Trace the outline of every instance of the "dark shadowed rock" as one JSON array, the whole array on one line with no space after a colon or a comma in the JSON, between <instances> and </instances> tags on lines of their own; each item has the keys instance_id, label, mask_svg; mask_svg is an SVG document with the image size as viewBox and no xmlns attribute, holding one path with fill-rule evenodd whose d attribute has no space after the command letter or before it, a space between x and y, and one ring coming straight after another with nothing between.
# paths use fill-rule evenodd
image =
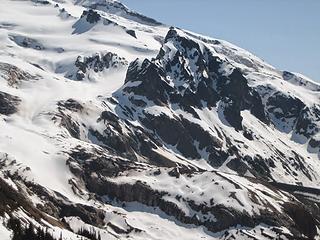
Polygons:
<instances>
[{"instance_id":1,"label":"dark shadowed rock","mask_svg":"<svg viewBox=\"0 0 320 240\"><path fill-rule=\"evenodd\" d=\"M130 35L135 38L137 38L136 34L134 30L126 30L126 33Z\"/></svg>"},{"instance_id":2,"label":"dark shadowed rock","mask_svg":"<svg viewBox=\"0 0 320 240\"><path fill-rule=\"evenodd\" d=\"M313 148L320 148L320 140L319 140L312 138L311 138L309 142L309 145Z\"/></svg>"},{"instance_id":3,"label":"dark shadowed rock","mask_svg":"<svg viewBox=\"0 0 320 240\"><path fill-rule=\"evenodd\" d=\"M20 35L10 35L10 39L18 45L25 48L29 48L37 50L44 50L45 48L42 43L41 43L37 40L32 38Z\"/></svg>"},{"instance_id":4,"label":"dark shadowed rock","mask_svg":"<svg viewBox=\"0 0 320 240\"><path fill-rule=\"evenodd\" d=\"M75 73L67 74L67 77L72 78L74 78L78 80L82 80L86 77L88 77L89 71L92 71L96 73L101 72L105 70L112 69L117 69L117 68L126 66L128 63L125 59L125 58L120 57L116 54L114 53L109 52L105 53L98 53L92 56L78 56L77 60L75 61L75 65L77 69Z\"/></svg>"},{"instance_id":5,"label":"dark shadowed rock","mask_svg":"<svg viewBox=\"0 0 320 240\"><path fill-rule=\"evenodd\" d=\"M284 205L284 209L293 220L297 228L298 229L305 235L310 239L314 239L317 233L316 221L312 215L307 209L300 205L292 204L288 203Z\"/></svg>"},{"instance_id":6,"label":"dark shadowed rock","mask_svg":"<svg viewBox=\"0 0 320 240\"><path fill-rule=\"evenodd\" d=\"M64 108L71 111L75 112L82 111L84 107L77 101L73 99L69 99L65 101L60 101L59 100L58 105L60 108Z\"/></svg>"},{"instance_id":7,"label":"dark shadowed rock","mask_svg":"<svg viewBox=\"0 0 320 240\"><path fill-rule=\"evenodd\" d=\"M303 102L299 99L289 95L286 95L280 92L276 92L276 93L269 97L267 102L266 105L268 113L271 119L273 119L273 124L281 130L288 131L293 128L301 112L305 106ZM285 125L288 130L284 129L280 129Z\"/></svg>"},{"instance_id":8,"label":"dark shadowed rock","mask_svg":"<svg viewBox=\"0 0 320 240\"><path fill-rule=\"evenodd\" d=\"M73 119L71 115L60 109L52 118L52 119L54 122L58 121L61 127L65 128L71 136L77 139L80 139L80 124Z\"/></svg>"},{"instance_id":9,"label":"dark shadowed rock","mask_svg":"<svg viewBox=\"0 0 320 240\"><path fill-rule=\"evenodd\" d=\"M296 121L295 131L296 133L304 136L307 138L309 138L316 134L320 132L320 128L318 124L320 120L320 107L316 105L315 105L311 107L304 107L301 111Z\"/></svg>"},{"instance_id":10,"label":"dark shadowed rock","mask_svg":"<svg viewBox=\"0 0 320 240\"><path fill-rule=\"evenodd\" d=\"M9 115L13 114L13 113L17 112L17 107L21 101L17 96L14 96L7 93L3 92L0 91L0 114Z\"/></svg>"},{"instance_id":11,"label":"dark shadowed rock","mask_svg":"<svg viewBox=\"0 0 320 240\"><path fill-rule=\"evenodd\" d=\"M15 66L8 63L0 62L0 76L4 77L6 80L9 86L13 87L17 87L23 82L34 80L36 80L39 78L38 77L27 72Z\"/></svg>"},{"instance_id":12,"label":"dark shadowed rock","mask_svg":"<svg viewBox=\"0 0 320 240\"><path fill-rule=\"evenodd\" d=\"M248 166L244 161L243 163L242 159L235 159L237 158L233 159L227 163L227 166L231 169L235 171L241 175L244 175L248 170Z\"/></svg>"},{"instance_id":13,"label":"dark shadowed rock","mask_svg":"<svg viewBox=\"0 0 320 240\"><path fill-rule=\"evenodd\" d=\"M85 17L87 22L91 23L92 24L97 23L101 18L100 14L95 11L91 9L90 8L87 12L87 10L83 11L83 12L81 16L81 18L84 18Z\"/></svg>"}]
</instances>

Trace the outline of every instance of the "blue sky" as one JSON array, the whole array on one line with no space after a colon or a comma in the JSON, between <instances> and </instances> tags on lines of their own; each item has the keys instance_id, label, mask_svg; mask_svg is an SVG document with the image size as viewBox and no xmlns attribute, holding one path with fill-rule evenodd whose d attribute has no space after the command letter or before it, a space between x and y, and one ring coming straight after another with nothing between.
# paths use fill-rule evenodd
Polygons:
<instances>
[{"instance_id":1,"label":"blue sky","mask_svg":"<svg viewBox=\"0 0 320 240\"><path fill-rule=\"evenodd\" d=\"M268 62L279 69L302 73L312 79L320 82L320 0L122 0L122 2L132 9L154 18L166 24L180 27L209 36L226 40L250 51Z\"/></svg>"}]
</instances>

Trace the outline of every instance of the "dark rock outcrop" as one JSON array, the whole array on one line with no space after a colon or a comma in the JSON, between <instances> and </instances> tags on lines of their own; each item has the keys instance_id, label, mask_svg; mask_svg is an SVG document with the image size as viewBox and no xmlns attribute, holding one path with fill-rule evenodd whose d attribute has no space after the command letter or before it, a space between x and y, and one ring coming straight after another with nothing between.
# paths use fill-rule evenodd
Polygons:
<instances>
[{"instance_id":1,"label":"dark rock outcrop","mask_svg":"<svg viewBox=\"0 0 320 240\"><path fill-rule=\"evenodd\" d=\"M287 214L283 214L275 216L273 212L267 210L259 215L250 216L247 212L240 212L222 205L217 205L209 206L197 203L191 200L182 199L180 195L175 198L179 201L183 201L195 212L194 216L189 216L173 202L165 200L166 192L161 192L153 189L146 183L139 181L132 184L126 183L118 183L105 179L101 176L87 175L85 179L86 185L89 190L103 196L107 195L110 199L125 202L138 202L153 207L157 207L168 215L173 217L182 223L187 224L193 224L199 226L205 226L209 231L216 232L239 225L252 228L262 223L272 226L286 226L298 236L302 237L303 233L311 239L315 236L316 223L313 215L296 203L285 203L284 207ZM216 219L215 221L200 219L196 213L203 215L209 214L213 215ZM174 169L168 174L173 177L179 178L181 174L177 169ZM304 217L309 218L308 222L303 222ZM255 193L251 192L251 196L254 200ZM272 206L267 207L272 208Z\"/></svg>"},{"instance_id":2,"label":"dark rock outcrop","mask_svg":"<svg viewBox=\"0 0 320 240\"><path fill-rule=\"evenodd\" d=\"M273 122L275 126L284 131L288 131L292 130L301 112L305 107L304 103L299 99L292 96L286 95L280 92L276 92L271 96L269 97L267 102L266 105L267 111L269 115L271 114L273 115L269 118L274 118Z\"/></svg>"},{"instance_id":3,"label":"dark rock outcrop","mask_svg":"<svg viewBox=\"0 0 320 240\"><path fill-rule=\"evenodd\" d=\"M52 120L55 122L57 122L57 120L61 127L65 128L71 136L77 139L80 139L80 125L78 122L74 121L72 117L67 113L61 110L59 110L59 112L53 115Z\"/></svg>"},{"instance_id":4,"label":"dark rock outcrop","mask_svg":"<svg viewBox=\"0 0 320 240\"><path fill-rule=\"evenodd\" d=\"M31 74L15 66L8 63L0 62L0 76L3 76L6 80L9 86L14 87L18 87L21 83L25 81L36 80L38 77Z\"/></svg>"},{"instance_id":5,"label":"dark rock outcrop","mask_svg":"<svg viewBox=\"0 0 320 240\"><path fill-rule=\"evenodd\" d=\"M82 111L84 107L77 101L73 99L69 99L65 101L59 101L57 105L62 109L63 108L68 110L71 111L75 112Z\"/></svg>"},{"instance_id":6,"label":"dark rock outcrop","mask_svg":"<svg viewBox=\"0 0 320 240\"><path fill-rule=\"evenodd\" d=\"M11 95L7 93L3 92L0 91L0 114L6 115L10 115L16 112L17 112L17 108L21 100L16 96Z\"/></svg>"},{"instance_id":7,"label":"dark rock outcrop","mask_svg":"<svg viewBox=\"0 0 320 240\"><path fill-rule=\"evenodd\" d=\"M307 138L309 138L320 132L320 124L316 124L320 121L320 106L316 105L315 105L310 108L308 107L304 107L297 118L296 122L295 131L296 133L304 136Z\"/></svg>"},{"instance_id":8,"label":"dark rock outcrop","mask_svg":"<svg viewBox=\"0 0 320 240\"><path fill-rule=\"evenodd\" d=\"M136 34L137 33L133 30L128 29L127 31L126 29L126 33L135 38L137 38Z\"/></svg>"},{"instance_id":9,"label":"dark rock outcrop","mask_svg":"<svg viewBox=\"0 0 320 240\"><path fill-rule=\"evenodd\" d=\"M83 12L81 16L81 18L84 18L85 17L87 22L91 24L93 24L99 22L101 18L101 15L95 11L91 9L87 10L83 11Z\"/></svg>"},{"instance_id":10,"label":"dark rock outcrop","mask_svg":"<svg viewBox=\"0 0 320 240\"><path fill-rule=\"evenodd\" d=\"M20 35L10 35L10 39L18 45L25 48L30 48L36 50L43 50L45 49L44 45L37 40L32 38Z\"/></svg>"},{"instance_id":11,"label":"dark rock outcrop","mask_svg":"<svg viewBox=\"0 0 320 240\"><path fill-rule=\"evenodd\" d=\"M261 98L258 92L248 85L248 81L239 69L235 68L228 62L217 57L206 47L202 47L196 42L179 34L175 29L171 28L166 37L164 45L155 59L142 61L138 59L130 64L127 73L124 87L114 94L115 98L121 99L125 96L131 96L126 103L120 101L116 104L121 112L129 118L135 118L138 113L138 120L150 131L156 133L161 139L163 143L173 146L187 158L196 159L201 157L199 151L207 151L210 164L216 167L220 167L230 154L240 155L234 151L225 151L221 149L223 136L220 132L218 127L213 126L213 131L218 133L217 137L203 129L201 125L193 123L182 115L176 115L172 118L164 114L154 115L144 110L140 113L136 109L143 108L149 106L165 108L173 112L170 108L172 105L191 115L196 120L202 120L196 110L201 111L206 108L212 110L219 102L222 109L222 113L227 122L238 131L243 131L241 111L248 110L257 118L264 123L269 124L269 118L265 113ZM221 69L227 64L231 69L229 74L223 73ZM247 129L244 133L250 139ZM174 45L175 49L170 49L170 45ZM194 145L199 142L199 149ZM227 146L232 147L231 141Z\"/></svg>"},{"instance_id":12,"label":"dark rock outcrop","mask_svg":"<svg viewBox=\"0 0 320 240\"><path fill-rule=\"evenodd\" d=\"M73 74L67 77L73 78L74 77L78 80L83 80L87 75L90 70L91 70L97 73L97 72L101 72L112 68L116 69L117 68L125 66L128 64L125 58L120 57L116 54L109 52L108 53L98 54L98 53L92 56L85 57L79 56L78 57L75 63L76 69L77 67L76 73Z\"/></svg>"},{"instance_id":13,"label":"dark rock outcrop","mask_svg":"<svg viewBox=\"0 0 320 240\"><path fill-rule=\"evenodd\" d=\"M309 146L311 146L313 148L320 148L320 140L314 139L315 138L311 138L309 142Z\"/></svg>"}]
</instances>

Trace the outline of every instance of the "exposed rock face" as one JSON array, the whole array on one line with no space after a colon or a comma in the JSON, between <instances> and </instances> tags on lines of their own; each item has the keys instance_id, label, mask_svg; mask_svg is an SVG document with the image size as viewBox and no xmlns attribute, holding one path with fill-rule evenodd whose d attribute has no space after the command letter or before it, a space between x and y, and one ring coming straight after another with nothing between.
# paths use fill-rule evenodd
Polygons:
<instances>
[{"instance_id":1,"label":"exposed rock face","mask_svg":"<svg viewBox=\"0 0 320 240\"><path fill-rule=\"evenodd\" d=\"M309 145L313 148L320 148L320 140L319 140L312 138L311 139L309 143Z\"/></svg>"},{"instance_id":2,"label":"exposed rock face","mask_svg":"<svg viewBox=\"0 0 320 240\"><path fill-rule=\"evenodd\" d=\"M29 48L36 50L43 50L46 48L43 45L43 44L36 40L25 36L19 35L12 35L11 34L10 39L18 45L22 47Z\"/></svg>"},{"instance_id":3,"label":"exposed rock face","mask_svg":"<svg viewBox=\"0 0 320 240\"><path fill-rule=\"evenodd\" d=\"M71 111L75 112L82 111L84 108L79 102L73 99L69 99L65 101L61 101L57 103L59 104L56 104L61 108L59 109L63 109L63 108L68 110Z\"/></svg>"},{"instance_id":4,"label":"exposed rock face","mask_svg":"<svg viewBox=\"0 0 320 240\"><path fill-rule=\"evenodd\" d=\"M85 17L87 22L91 23L92 24L97 23L101 18L101 16L95 11L91 9L87 10L89 11L84 11L81 16L81 18L84 18Z\"/></svg>"},{"instance_id":5,"label":"exposed rock face","mask_svg":"<svg viewBox=\"0 0 320 240\"><path fill-rule=\"evenodd\" d=\"M200 158L197 148L194 144L194 141L199 142L199 149L205 149L209 150L209 148L213 150L215 156L210 156L208 157L218 161L219 157L227 157L221 149L222 145L219 139L212 136L206 131L202 129L199 125L191 122L183 117L175 119L171 119L165 115L156 116L146 113L146 118L142 120L143 124L150 129L155 129L155 133L166 143L176 147L182 154L188 158Z\"/></svg>"},{"instance_id":6,"label":"exposed rock face","mask_svg":"<svg viewBox=\"0 0 320 240\"><path fill-rule=\"evenodd\" d=\"M319 105L315 105L311 107L305 107L301 110L299 115L297 118L296 122L295 131L297 134L305 136L308 139L313 136L314 136L320 132L320 123L319 125L320 119L320 107Z\"/></svg>"},{"instance_id":7,"label":"exposed rock face","mask_svg":"<svg viewBox=\"0 0 320 240\"><path fill-rule=\"evenodd\" d=\"M107 196L111 200L123 203L138 202L151 207L156 207L183 224L192 224L198 226L205 226L210 232L217 232L240 225L249 228L253 228L260 224L270 225L276 230L277 236L289 239L313 239L316 234L316 223L319 219L315 209L310 211L307 198L300 196L299 202L290 201L290 196L279 192L267 185L262 187L261 182L243 180L251 184L242 185L239 178L226 174L202 172L196 169L180 168L173 168L147 169L132 162L118 158L103 159L102 152L92 152L79 148L70 155L68 163L70 169L78 179L84 181L87 189L101 196ZM52 225L61 228L68 228L68 218L76 216L85 223L103 228L105 215L104 211L96 207L79 204L73 204L61 195L47 190L39 185L29 182L24 182L16 176L9 176L13 179L28 188L28 191L41 197L45 204L39 204L35 207L22 195L22 191L18 192L0 178L0 197L3 201L0 205L0 213L1 217L10 207L10 210L22 208L28 216L47 221ZM195 188L190 184L201 179L203 186L215 186L221 190L221 194L229 194L229 201L235 201L230 205L218 204L214 194L208 202L205 197L210 196L206 190L201 194L203 200L193 199L199 195L197 193L186 196L178 194L185 187L178 182L182 181L187 184L185 188ZM262 210L253 214L246 211L240 211L236 205L249 211L243 204L249 204L246 202L242 203L239 198L243 193L248 195L249 199ZM169 178L176 179L179 191L173 193L170 189L166 190L161 189L161 179ZM109 225L119 234L128 234L133 231L142 231L131 227L128 223L128 230L119 228L110 221ZM141 175L136 175L137 182L122 182L130 176L130 172L143 171ZM150 177L162 175L156 182L160 183L154 185L153 181L144 181L144 176ZM270 205L271 198L280 198L279 202L274 206ZM296 235L293 236L282 230L281 227L285 227ZM278 204L284 207L284 212L278 212ZM204 181L214 182L210 185ZM253 189L260 189L254 193ZM307 207L301 206L303 202ZM263 207L259 201L263 201ZM299 191L303 191L303 186ZM185 208L189 209L188 213Z\"/></svg>"},{"instance_id":8,"label":"exposed rock face","mask_svg":"<svg viewBox=\"0 0 320 240\"><path fill-rule=\"evenodd\" d=\"M4 78L7 82L9 86L13 87L17 87L22 84L21 83L25 81L36 80L37 78L37 76L32 75L29 73L15 66L8 63L0 62L0 76Z\"/></svg>"},{"instance_id":9,"label":"exposed rock face","mask_svg":"<svg viewBox=\"0 0 320 240\"><path fill-rule=\"evenodd\" d=\"M286 96L279 92L274 93L268 100L267 105L268 109L268 113L274 116L275 120L273 121L276 125L278 120L281 128L281 122L284 122L285 127L293 129L295 122L300 115L301 111L305 107L301 100L294 98L290 96Z\"/></svg>"},{"instance_id":10,"label":"exposed rock face","mask_svg":"<svg viewBox=\"0 0 320 240\"><path fill-rule=\"evenodd\" d=\"M200 45L193 41L178 35L175 29L171 29L166 38L167 44L175 43L176 49L169 49L166 44L161 50L157 58L151 62L146 60L140 64L138 60L130 65L126 79L126 82L135 82L142 81L139 85L133 87L129 85L122 90L126 93L133 92L137 95L143 95L149 100L158 105L171 103L178 104L184 110L189 113L196 115L194 108L215 107L219 101L223 108L224 115L229 124L238 130L242 130L242 118L239 112L248 109L258 118L264 122L268 121L263 109L262 101L258 93L249 87L247 81L238 69L234 68L230 65L231 73L228 75L219 72L219 68L228 63L213 56L209 49L200 50ZM190 64L187 60L191 59L194 65ZM170 54L171 58L167 59Z\"/></svg>"},{"instance_id":11,"label":"exposed rock face","mask_svg":"<svg viewBox=\"0 0 320 240\"><path fill-rule=\"evenodd\" d=\"M19 104L21 100L16 96L11 95L0 91L0 114L9 115L13 114L13 113L17 112L17 107Z\"/></svg>"},{"instance_id":12,"label":"exposed rock face","mask_svg":"<svg viewBox=\"0 0 320 240\"><path fill-rule=\"evenodd\" d=\"M164 45L155 59L142 61L138 60L131 63L128 69L124 87L113 95L119 101L115 103L117 111L124 115L128 119L139 122L150 131L155 133L161 139L161 145L171 146L185 157L191 159L205 158L210 165L219 168L229 159L227 166L239 173L244 174L248 171L255 176L269 179L273 179L273 172L275 168L275 163L280 161L285 171L291 174L302 167L301 158L292 153L291 159L298 162L289 167L284 157L287 154L272 148L270 157L264 157L259 152L250 157L246 152L248 141L255 142L264 137L255 135L243 121L242 112L248 112L262 124L268 127L274 126L280 131L289 132L296 128L297 134L301 134L309 138L318 132L317 107L313 107L312 111L298 98L261 86L251 87L244 73L227 61L215 55L214 51L207 46L184 35L175 29L171 29L167 34ZM232 128L244 137L242 141L235 141L225 130L226 126ZM215 120L206 125L208 120L205 116L212 113L212 118L218 119L219 123ZM309 170L305 169L304 174L310 179ZM267 144L270 149L270 143L263 141ZM266 96L266 92L271 95ZM313 140L311 144L315 145Z\"/></svg>"},{"instance_id":13,"label":"exposed rock face","mask_svg":"<svg viewBox=\"0 0 320 240\"><path fill-rule=\"evenodd\" d=\"M220 183L218 179L222 178L238 191L245 191L246 187L242 186L230 176L217 173L202 173L195 169L180 168L151 170L138 167L135 163L130 163L117 159L109 160L99 157L99 160L87 161L84 159L90 159L91 154L82 149L77 149L72 155L69 162L72 171L85 182L87 188L92 192L96 193L101 196L108 196L109 199L124 202L138 202L153 207L157 207L170 216L185 224L192 224L206 227L209 231L216 232L239 225L249 227L253 227L262 223L276 227L285 225L298 236L305 235L312 239L316 234L316 217L315 212L311 212L306 208L301 207L300 203L290 202L284 199L282 204L285 209L285 213L274 214L277 210L269 202L264 202L266 209L254 214L245 211L241 211L216 203L214 197L208 201L204 200L207 193L202 192L203 202L195 200L190 196L182 196L178 194L181 190L179 184L179 179L187 183L186 187L190 188L188 181L192 182L199 177L204 181L207 181L203 179L212 179L212 186L219 186ZM157 182L153 176L157 176L161 175L161 179L165 179L167 176L176 179L178 193L159 189L153 182L150 184L142 178L133 183L126 182L122 182L124 176L129 177L131 172L139 170L144 172L145 176L149 176ZM247 189L251 201L258 203L258 199L268 198L272 194L278 194L272 190L268 193L264 192L257 192ZM233 190L229 190L231 199L241 205L242 204L237 195ZM300 220L304 217L308 218L308 224ZM74 164L75 159L78 159L76 168ZM279 234L285 236L287 235L283 232ZM191 209L186 213L185 208ZM225 184L221 191L227 187ZM207 177L202 179L202 174ZM138 175L134 176L139 179ZM205 186L206 182L202 182ZM257 184L253 182L249 184Z\"/></svg>"},{"instance_id":14,"label":"exposed rock face","mask_svg":"<svg viewBox=\"0 0 320 240\"><path fill-rule=\"evenodd\" d=\"M71 116L74 115L72 114L79 113L79 114L83 111L84 107L80 103L73 99L68 99L64 101L59 101L57 104L57 110L51 114L50 113L51 119L51 120L62 128L64 128L72 138L80 139L81 135L81 126L79 122Z\"/></svg>"},{"instance_id":15,"label":"exposed rock face","mask_svg":"<svg viewBox=\"0 0 320 240\"><path fill-rule=\"evenodd\" d=\"M33 2L37 4L46 5L50 4L50 2L46 0L30 0Z\"/></svg>"},{"instance_id":16,"label":"exposed rock face","mask_svg":"<svg viewBox=\"0 0 320 240\"><path fill-rule=\"evenodd\" d=\"M134 30L129 29L125 31L127 32L125 33L127 33L132 36L132 37L137 38L136 33Z\"/></svg>"},{"instance_id":17,"label":"exposed rock face","mask_svg":"<svg viewBox=\"0 0 320 240\"><path fill-rule=\"evenodd\" d=\"M68 74L69 79L70 78L74 78L78 80L84 80L85 78L89 78L90 71L93 71L95 73L101 72L105 70L111 69L115 69L126 66L128 64L124 57L120 57L116 54L109 52L101 54L97 53L96 55L86 57L80 56L79 55L75 63L75 67L77 68L76 72L72 74Z\"/></svg>"},{"instance_id":18,"label":"exposed rock face","mask_svg":"<svg viewBox=\"0 0 320 240\"><path fill-rule=\"evenodd\" d=\"M300 86L307 87L311 89L312 91L319 92L320 90L320 89L319 85L313 82L307 80L300 76L297 76L296 74L286 71L284 71L282 75L284 80L285 80L295 85Z\"/></svg>"},{"instance_id":19,"label":"exposed rock face","mask_svg":"<svg viewBox=\"0 0 320 240\"><path fill-rule=\"evenodd\" d=\"M169 167L175 165L172 161L166 157L161 155L156 152L157 148L161 147L162 145L155 135L154 136L140 127L136 127L128 122L122 122L120 118L112 113L108 111L103 111L98 121L102 121L105 126L105 130L101 133L90 128L90 134L96 138L97 140L101 142L101 146L103 146L110 150L115 154L132 159L133 160L138 160L136 153L141 157L147 159L153 164L157 166Z\"/></svg>"},{"instance_id":20,"label":"exposed rock face","mask_svg":"<svg viewBox=\"0 0 320 240\"><path fill-rule=\"evenodd\" d=\"M107 26L109 25L120 29L129 35L135 38L137 38L135 30L127 28L127 27L120 24L114 21L113 19L101 14L103 13L96 10L92 10L97 7L96 5L92 5L89 10L84 10L80 18L73 26L74 30L75 29L73 33L77 33L77 34L86 32L90 30L96 26L94 25L101 24ZM109 7L106 9L109 10Z\"/></svg>"}]
</instances>

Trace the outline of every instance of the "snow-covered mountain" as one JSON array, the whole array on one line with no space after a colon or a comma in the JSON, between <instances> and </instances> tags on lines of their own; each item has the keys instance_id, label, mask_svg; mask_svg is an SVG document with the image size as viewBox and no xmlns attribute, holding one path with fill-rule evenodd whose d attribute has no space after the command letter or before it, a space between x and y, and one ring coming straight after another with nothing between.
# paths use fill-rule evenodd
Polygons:
<instances>
[{"instance_id":1,"label":"snow-covered mountain","mask_svg":"<svg viewBox=\"0 0 320 240\"><path fill-rule=\"evenodd\" d=\"M0 239L63 239L193 239L320 239L320 160L320 85L299 74L278 70L250 53L223 40L213 39L180 29L167 26L131 10L117 0L0 0Z\"/></svg>"}]
</instances>

